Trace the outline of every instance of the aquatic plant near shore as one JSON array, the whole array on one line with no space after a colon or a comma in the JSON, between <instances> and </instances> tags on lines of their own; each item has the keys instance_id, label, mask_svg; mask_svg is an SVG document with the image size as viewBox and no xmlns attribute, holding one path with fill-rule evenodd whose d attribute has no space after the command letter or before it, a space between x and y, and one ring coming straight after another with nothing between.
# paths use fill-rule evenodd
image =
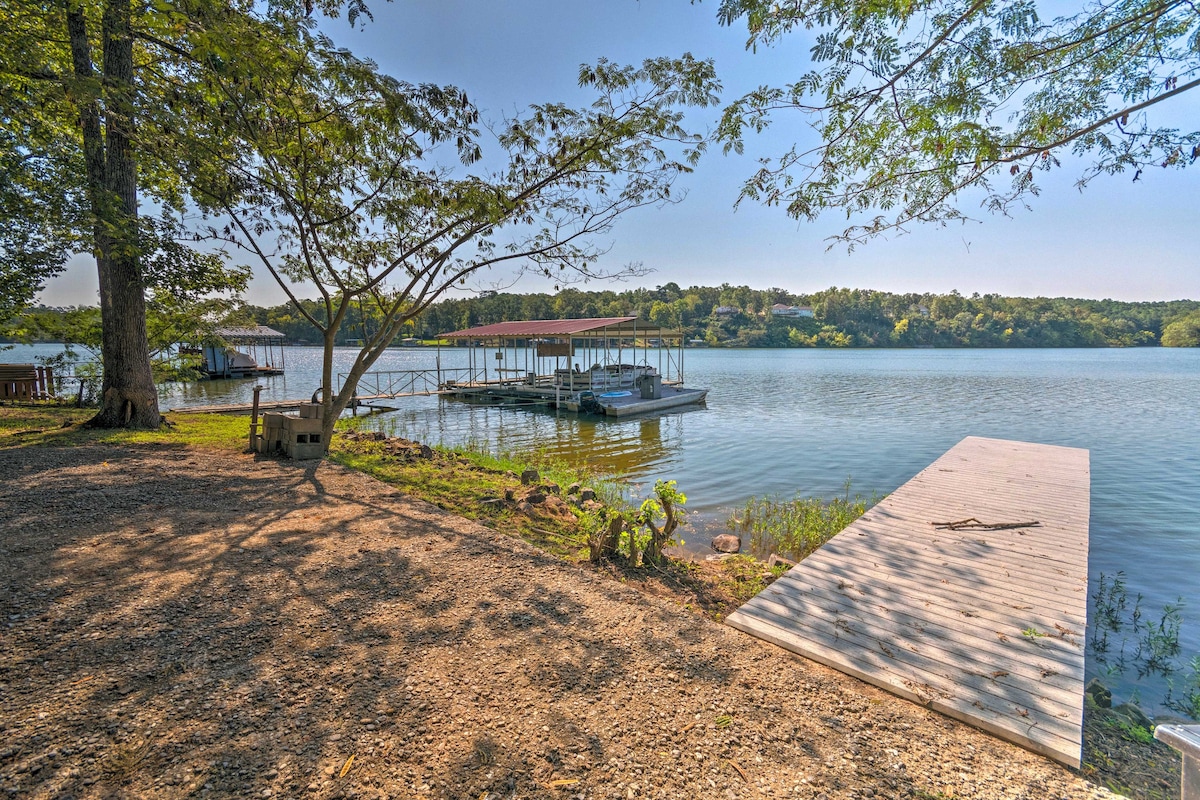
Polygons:
<instances>
[{"instance_id":1,"label":"aquatic plant near shore","mask_svg":"<svg viewBox=\"0 0 1200 800\"><path fill-rule=\"evenodd\" d=\"M1113 577L1101 572L1092 595L1094 612L1088 644L1090 655L1112 675L1121 675L1132 668L1140 679L1152 674L1167 678L1167 691L1161 705L1194 719L1200 719L1200 656L1192 656L1187 666L1188 672L1177 685L1174 677L1185 669L1178 661L1182 652L1181 635L1183 600L1166 604L1158 621L1148 620L1142 607L1143 596L1139 594L1130 602L1123 571Z\"/></svg>"},{"instance_id":2,"label":"aquatic plant near shore","mask_svg":"<svg viewBox=\"0 0 1200 800\"><path fill-rule=\"evenodd\" d=\"M659 565L665 557L664 548L678 543L673 534L684 521L683 507L688 499L677 488L676 482L657 480L654 487L654 495L646 500L635 510L628 507L623 498L612 498L597 512L585 512L582 516L588 534L589 560L596 562L612 557L623 551L631 567L640 563Z\"/></svg>"},{"instance_id":3,"label":"aquatic plant near shore","mask_svg":"<svg viewBox=\"0 0 1200 800\"><path fill-rule=\"evenodd\" d=\"M1164 706L1193 719L1200 720L1200 655L1191 657L1189 665L1189 673L1178 688L1172 680L1168 680L1168 688Z\"/></svg>"},{"instance_id":4,"label":"aquatic plant near shore","mask_svg":"<svg viewBox=\"0 0 1200 800\"><path fill-rule=\"evenodd\" d=\"M1179 669L1174 660L1181 654L1180 638L1182 600L1164 605L1160 619L1156 622L1145 619L1142 604L1143 597L1139 593L1130 604L1123 571L1113 576L1100 573L1093 596L1095 614L1089 647L1096 660L1116 672L1122 672L1129 667L1135 668L1139 677L1156 674L1167 676ZM1130 636L1134 637L1131 654L1127 652Z\"/></svg>"},{"instance_id":5,"label":"aquatic plant near shore","mask_svg":"<svg viewBox=\"0 0 1200 800\"><path fill-rule=\"evenodd\" d=\"M777 496L751 497L738 512L730 516L728 524L731 529L748 535L751 550L758 553L775 552L797 561L807 556L859 517L882 498L877 495L866 498L850 494L851 483L848 478L843 488L843 496L826 501L820 498L799 496L789 499L781 499Z\"/></svg>"}]
</instances>

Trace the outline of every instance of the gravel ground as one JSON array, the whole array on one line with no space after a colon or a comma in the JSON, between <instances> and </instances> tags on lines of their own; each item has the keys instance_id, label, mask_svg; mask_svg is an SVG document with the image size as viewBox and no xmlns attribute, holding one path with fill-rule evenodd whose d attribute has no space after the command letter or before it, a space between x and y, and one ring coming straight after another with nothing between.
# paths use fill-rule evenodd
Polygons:
<instances>
[{"instance_id":1,"label":"gravel ground","mask_svg":"<svg viewBox=\"0 0 1200 800\"><path fill-rule=\"evenodd\" d=\"M405 497L380 482L335 465L279 462L245 455L155 447L88 446L0 450L0 793L29 798L233 797L500 798L1088 798L1113 796L1052 762L636 590L584 567L565 564L503 534Z\"/></svg>"}]
</instances>

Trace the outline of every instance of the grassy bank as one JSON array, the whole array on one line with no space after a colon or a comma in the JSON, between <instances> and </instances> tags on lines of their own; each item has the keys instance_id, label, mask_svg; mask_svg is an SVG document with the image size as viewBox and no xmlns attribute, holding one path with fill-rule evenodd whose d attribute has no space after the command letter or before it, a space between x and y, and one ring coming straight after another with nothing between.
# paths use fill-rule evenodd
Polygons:
<instances>
[{"instance_id":1,"label":"grassy bank","mask_svg":"<svg viewBox=\"0 0 1200 800\"><path fill-rule=\"evenodd\" d=\"M99 430L84 427L84 423L96 414L94 409L46 405L0 407L0 448L19 446L72 446L82 444L150 444L168 446L187 446L236 452L247 450L249 426L247 418L217 415L169 415L169 425L156 431Z\"/></svg>"}]
</instances>

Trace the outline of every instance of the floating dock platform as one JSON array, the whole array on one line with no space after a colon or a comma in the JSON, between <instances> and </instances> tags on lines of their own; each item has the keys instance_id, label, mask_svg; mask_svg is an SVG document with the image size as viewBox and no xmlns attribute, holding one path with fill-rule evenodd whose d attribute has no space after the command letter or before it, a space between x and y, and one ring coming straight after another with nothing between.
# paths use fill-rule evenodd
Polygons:
<instances>
[{"instance_id":1,"label":"floating dock platform","mask_svg":"<svg viewBox=\"0 0 1200 800\"><path fill-rule=\"evenodd\" d=\"M571 392L546 381L532 385L512 383L477 384L450 388L445 393L462 400L512 406L556 408L573 412L590 412L579 400L579 392ZM705 400L708 390L662 385L658 397L645 398L636 390L618 390L594 394L591 412L611 417L624 417L666 410L678 407L701 405Z\"/></svg>"},{"instance_id":2,"label":"floating dock platform","mask_svg":"<svg viewBox=\"0 0 1200 800\"><path fill-rule=\"evenodd\" d=\"M254 407L252 403L232 403L226 404L173 407L169 409L167 413L182 414L249 414ZM279 411L295 409L310 403L309 399L261 401L258 406L259 411Z\"/></svg>"},{"instance_id":3,"label":"floating dock platform","mask_svg":"<svg viewBox=\"0 0 1200 800\"><path fill-rule=\"evenodd\" d=\"M1089 453L1085 450L969 436L727 618L729 625L1078 769L1081 763L1090 496Z\"/></svg>"}]
</instances>

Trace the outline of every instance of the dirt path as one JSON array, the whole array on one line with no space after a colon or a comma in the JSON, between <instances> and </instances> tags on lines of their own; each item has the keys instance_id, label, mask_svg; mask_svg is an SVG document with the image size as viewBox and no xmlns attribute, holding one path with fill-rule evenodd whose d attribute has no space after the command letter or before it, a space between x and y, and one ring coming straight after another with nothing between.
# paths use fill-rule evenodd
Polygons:
<instances>
[{"instance_id":1,"label":"dirt path","mask_svg":"<svg viewBox=\"0 0 1200 800\"><path fill-rule=\"evenodd\" d=\"M229 454L157 448L90 447L0 450L0 793L27 798L172 797L569 798L1083 798L1112 796L1042 758L589 571L562 563L499 533L406 498L373 479L330 464L300 465Z\"/></svg>"}]
</instances>

